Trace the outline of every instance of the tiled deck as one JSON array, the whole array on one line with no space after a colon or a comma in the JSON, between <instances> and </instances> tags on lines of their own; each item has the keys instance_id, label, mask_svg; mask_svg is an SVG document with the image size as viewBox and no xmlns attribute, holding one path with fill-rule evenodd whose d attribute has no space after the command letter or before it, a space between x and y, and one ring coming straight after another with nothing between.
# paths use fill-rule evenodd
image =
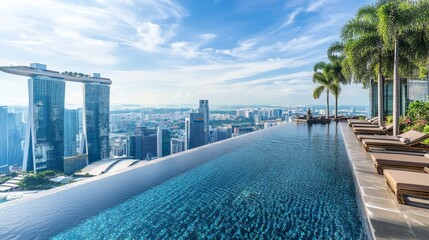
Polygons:
<instances>
[{"instance_id":1,"label":"tiled deck","mask_svg":"<svg viewBox=\"0 0 429 240\"><path fill-rule=\"evenodd\" d=\"M395 201L395 197L387 187L384 176L378 174L375 169L373 161L357 139L349 126L345 123L341 123L341 127L346 147L351 164L355 174L355 181L360 192L358 195L361 199L362 204L368 220L370 230L374 239L429 239L429 209L425 208L399 204Z\"/></svg>"}]
</instances>

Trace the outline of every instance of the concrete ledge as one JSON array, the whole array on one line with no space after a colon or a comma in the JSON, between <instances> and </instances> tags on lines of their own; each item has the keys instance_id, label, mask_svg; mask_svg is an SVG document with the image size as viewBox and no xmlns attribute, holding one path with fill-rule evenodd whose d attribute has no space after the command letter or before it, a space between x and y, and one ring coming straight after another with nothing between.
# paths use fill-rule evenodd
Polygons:
<instances>
[{"instance_id":1,"label":"concrete ledge","mask_svg":"<svg viewBox=\"0 0 429 240\"><path fill-rule=\"evenodd\" d=\"M429 209L424 208L398 204L393 195L386 185L384 176L377 173L369 153L365 151L362 145L357 139L349 126L345 123L340 124L345 145L354 175L355 184L359 191L357 194L363 208L363 212L367 219L371 234L373 239L429 239Z\"/></svg>"}]
</instances>

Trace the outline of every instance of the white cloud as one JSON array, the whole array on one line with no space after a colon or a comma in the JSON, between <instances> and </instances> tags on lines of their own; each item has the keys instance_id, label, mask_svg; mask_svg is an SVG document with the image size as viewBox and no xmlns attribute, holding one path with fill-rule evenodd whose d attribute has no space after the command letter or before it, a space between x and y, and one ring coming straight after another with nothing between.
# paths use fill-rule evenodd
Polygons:
<instances>
[{"instance_id":1,"label":"white cloud","mask_svg":"<svg viewBox=\"0 0 429 240\"><path fill-rule=\"evenodd\" d=\"M218 103L279 103L284 101L284 95L299 96L295 100L306 98L314 86L311 82L311 67L314 62L323 60L325 53L324 46L337 38L335 30L328 28L344 21L347 16L341 12L329 15L320 14L327 10L326 0L310 1L290 1L282 18L273 19L270 25L265 26L258 32L238 29L232 33L225 33L227 28L234 29L236 23L223 27L225 22L220 21L218 26L213 26L196 30L186 25L195 20L176 0L95 0L83 1L41 0L35 1L16 0L1 2L0 7L0 65L25 64L36 61L48 64L49 69L62 71L69 70L84 72L96 71L113 80L111 96L112 102L121 103L125 102L144 104L171 103L193 103L195 98L204 96ZM17 100L17 94L3 91L0 94L0 104L6 103L10 100L21 103L27 100ZM5 74L1 73L0 89L9 89L14 80ZM253 1L266 9L273 4ZM302 24L301 19L305 15L311 15L306 24ZM20 88L26 89L25 79L20 78ZM69 94L72 102L76 94ZM181 21L188 16L192 21ZM267 98L267 92L274 93ZM17 91L26 92L12 87ZM257 11L253 8L247 10Z\"/></svg>"},{"instance_id":2,"label":"white cloud","mask_svg":"<svg viewBox=\"0 0 429 240\"><path fill-rule=\"evenodd\" d=\"M318 8L322 6L323 4L327 4L328 0L318 0L316 1L312 1L310 5L307 7L306 11L308 12L312 12L318 10Z\"/></svg>"},{"instance_id":3,"label":"white cloud","mask_svg":"<svg viewBox=\"0 0 429 240\"><path fill-rule=\"evenodd\" d=\"M199 37L203 40L207 41L215 39L217 35L212 33L208 33L204 34L200 34Z\"/></svg>"},{"instance_id":4,"label":"white cloud","mask_svg":"<svg viewBox=\"0 0 429 240\"><path fill-rule=\"evenodd\" d=\"M164 43L165 43L166 39L162 36L161 30L162 31L160 26L156 24L154 24L150 22L143 22L137 29L137 34L136 41L130 43L130 45L134 46L144 51L151 52L157 50L158 46Z\"/></svg>"},{"instance_id":5,"label":"white cloud","mask_svg":"<svg viewBox=\"0 0 429 240\"><path fill-rule=\"evenodd\" d=\"M187 14L180 6L171 0L164 0L160 1L150 0L104 1L89 1L83 6L76 3L49 0L33 1L15 0L17 1L8 1L0 5L0 36L3 42L12 46L43 55L49 54L54 55L60 53L63 58L70 58L75 61L77 57L81 61L92 64L107 65L117 64L119 60L114 51L122 44L133 46L143 51L152 52L165 43L174 36L174 32L178 22Z\"/></svg>"}]
</instances>

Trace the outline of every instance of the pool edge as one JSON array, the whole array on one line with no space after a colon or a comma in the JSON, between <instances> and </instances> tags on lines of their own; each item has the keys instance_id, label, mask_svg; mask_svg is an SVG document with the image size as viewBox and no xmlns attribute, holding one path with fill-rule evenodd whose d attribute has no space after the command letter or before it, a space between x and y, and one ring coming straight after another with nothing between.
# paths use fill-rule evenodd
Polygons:
<instances>
[{"instance_id":1,"label":"pool edge","mask_svg":"<svg viewBox=\"0 0 429 240\"><path fill-rule=\"evenodd\" d=\"M359 212L361 213L361 217L365 228L365 231L369 239L376 239L376 237L374 233L374 229L371 223L370 218L368 214L367 209L365 206L363 196L361 192L359 182L358 182L356 173L351 154L349 150L349 145L344 134L343 128L343 124L339 122L339 127L341 132L342 138L345 148L347 155L350 170L351 170L353 178L355 188L356 198L359 208Z\"/></svg>"}]
</instances>

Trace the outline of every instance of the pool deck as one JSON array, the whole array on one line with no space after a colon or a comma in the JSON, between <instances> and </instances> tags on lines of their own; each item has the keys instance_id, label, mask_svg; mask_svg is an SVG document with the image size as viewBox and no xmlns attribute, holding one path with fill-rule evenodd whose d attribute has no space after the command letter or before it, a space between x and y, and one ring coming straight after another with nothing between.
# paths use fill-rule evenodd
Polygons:
<instances>
[{"instance_id":1,"label":"pool deck","mask_svg":"<svg viewBox=\"0 0 429 240\"><path fill-rule=\"evenodd\" d=\"M402 205L397 203L393 194L387 187L384 176L377 173L369 153L365 152L364 148L355 136L352 130L347 123L343 122L340 124L349 159L354 173L356 186L359 191L357 194L361 201L364 213L368 221L369 229L373 239L429 239L429 208L406 205Z\"/></svg>"}]
</instances>

